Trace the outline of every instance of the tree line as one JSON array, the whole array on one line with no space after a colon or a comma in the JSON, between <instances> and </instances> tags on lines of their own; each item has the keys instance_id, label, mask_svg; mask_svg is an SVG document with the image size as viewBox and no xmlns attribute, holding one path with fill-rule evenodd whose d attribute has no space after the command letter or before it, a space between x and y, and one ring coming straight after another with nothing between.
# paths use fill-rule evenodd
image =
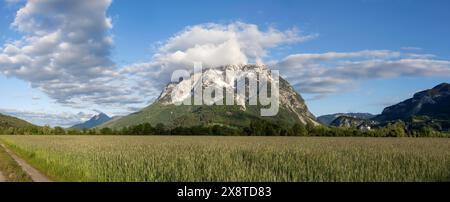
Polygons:
<instances>
[{"instance_id":1,"label":"tree line","mask_svg":"<svg viewBox=\"0 0 450 202\"><path fill-rule=\"evenodd\" d=\"M400 121L389 123L384 126L370 130L360 130L355 128L335 127L320 125L316 126L310 123L306 124L297 123L292 126L282 126L273 122L261 119L251 121L249 127L234 127L218 125L209 126L199 125L199 126L170 128L161 123L154 126L148 123L140 124L133 126L123 128L118 130L109 128L93 129L65 129L61 127L51 127L47 126L39 127L38 126L18 128L0 128L0 134L11 135L205 135L228 136L325 136L340 137L353 136L376 137L449 137L449 133L440 132L430 127L425 126L420 128L409 129L404 122Z\"/></svg>"}]
</instances>

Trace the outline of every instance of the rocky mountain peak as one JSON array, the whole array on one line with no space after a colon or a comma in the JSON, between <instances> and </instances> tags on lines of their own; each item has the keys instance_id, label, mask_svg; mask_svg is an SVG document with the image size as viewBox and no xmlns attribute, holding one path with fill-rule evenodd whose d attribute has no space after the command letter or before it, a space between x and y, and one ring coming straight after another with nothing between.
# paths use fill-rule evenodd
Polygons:
<instances>
[{"instance_id":1,"label":"rocky mountain peak","mask_svg":"<svg viewBox=\"0 0 450 202\"><path fill-rule=\"evenodd\" d=\"M144 123L156 124L162 123L170 127L184 126L211 125L217 124L230 126L245 127L249 125L252 120L265 119L284 126L291 126L296 123L310 124L319 125L314 116L308 109L303 99L286 80L281 77L276 77L267 65L259 65L250 64L248 65L226 65L214 68L204 69L200 72L191 73L189 78L182 78L175 82L171 82L167 84L156 101L148 107L144 108L140 111L110 122L104 126L115 128L119 128ZM262 109L267 109L273 105L266 105L259 102L255 105L249 103L249 100L258 96L258 102L261 89L257 89L255 94L250 94L248 89L250 86L248 78L254 79L258 82L267 82L268 86L272 86L272 83L278 81L279 86L278 97L278 113L273 116L261 116ZM195 105L190 101L200 85L204 90L208 87L214 87L214 89L223 89L223 97L218 97L216 101L222 101L223 105L211 105L205 104ZM234 105L227 105L226 100L231 93L234 95ZM242 94L236 93L238 85L244 85L246 93ZM272 92L269 87L268 94L273 95L277 94ZM181 104L184 101L189 101L190 105Z\"/></svg>"},{"instance_id":2,"label":"rocky mountain peak","mask_svg":"<svg viewBox=\"0 0 450 202\"><path fill-rule=\"evenodd\" d=\"M194 93L194 87L201 84L204 89L208 87L214 87L220 89L225 89L223 95L230 92L234 92L236 96L234 98L235 104L241 106L241 110L246 110L250 96L251 95L241 96L236 94L236 82L246 78L256 79L259 82L263 77L268 83L272 83L274 80L271 70L267 65L255 64L249 65L226 65L215 68L204 69L201 73L200 72L191 74L191 77L187 79L183 79L178 82L172 82L167 85L162 92L157 100L157 102L163 105L171 105L178 102L180 103L187 99L191 99ZM279 104L291 112L295 113L300 122L305 124L308 123L318 124L313 114L309 112L304 101L288 82L280 77L279 80ZM246 83L246 89L250 86ZM200 75L204 76L202 80Z\"/></svg>"},{"instance_id":3,"label":"rocky mountain peak","mask_svg":"<svg viewBox=\"0 0 450 202\"><path fill-rule=\"evenodd\" d=\"M387 120L406 119L412 116L428 116L432 118L444 119L449 118L450 110L450 84L446 83L443 83L438 85L431 89L425 90L414 94L413 97L397 104L388 107L383 110L382 114L375 118L378 120Z\"/></svg>"},{"instance_id":4,"label":"rocky mountain peak","mask_svg":"<svg viewBox=\"0 0 450 202\"><path fill-rule=\"evenodd\" d=\"M273 81L273 79L269 68L265 65L225 65L215 68L211 68L203 69L203 71L194 73L187 79L181 79L177 82L172 82L167 85L162 92L156 102L163 104L173 104L177 102L183 102L183 100L188 99L193 95L194 87L201 84L203 89L209 87L224 88L228 91L235 91L236 89L235 82L245 77L250 78L255 78L255 72L260 78L263 77L269 81ZM244 105L246 98L242 97L235 97L235 103L242 105ZM173 93L175 96L172 97Z\"/></svg>"},{"instance_id":5,"label":"rocky mountain peak","mask_svg":"<svg viewBox=\"0 0 450 202\"><path fill-rule=\"evenodd\" d=\"M100 112L100 113L92 117L92 118L85 122L73 126L70 128L81 129L88 129L93 128L111 120L111 118L107 115L104 113Z\"/></svg>"}]
</instances>

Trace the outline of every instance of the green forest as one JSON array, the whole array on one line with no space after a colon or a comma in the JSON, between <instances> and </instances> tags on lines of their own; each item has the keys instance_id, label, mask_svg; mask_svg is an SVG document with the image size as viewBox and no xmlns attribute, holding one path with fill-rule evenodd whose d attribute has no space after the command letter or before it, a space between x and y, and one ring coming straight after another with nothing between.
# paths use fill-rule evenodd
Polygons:
<instances>
[{"instance_id":1,"label":"green forest","mask_svg":"<svg viewBox=\"0 0 450 202\"><path fill-rule=\"evenodd\" d=\"M129 127L125 127L119 130L109 128L93 129L65 129L61 127L37 126L11 127L0 127L0 134L9 135L201 135L232 136L318 136L341 137L351 136L372 137L449 137L449 133L436 130L433 127L427 126L413 128L404 122L400 121L389 123L382 127L374 128L370 130L361 130L356 128L344 127L337 127L321 125L314 126L313 124L295 124L291 127L283 127L278 124L265 120L253 120L248 127L234 127L219 125L207 126L203 125L188 127L181 127L169 128L160 123L153 126L148 123L140 124Z\"/></svg>"}]
</instances>

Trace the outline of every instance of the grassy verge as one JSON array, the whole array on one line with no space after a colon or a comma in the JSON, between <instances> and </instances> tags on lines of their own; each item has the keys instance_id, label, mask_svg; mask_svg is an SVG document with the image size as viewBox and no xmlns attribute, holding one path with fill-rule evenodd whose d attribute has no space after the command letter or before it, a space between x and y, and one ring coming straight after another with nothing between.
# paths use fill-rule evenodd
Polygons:
<instances>
[{"instance_id":1,"label":"grassy verge","mask_svg":"<svg viewBox=\"0 0 450 202\"><path fill-rule=\"evenodd\" d=\"M50 165L46 162L42 162L42 160L38 158L35 158L36 153L23 150L23 149L7 141L5 141L0 138L0 143L2 143L11 151L25 161L31 166L38 171L44 175L49 179L50 179L55 182L61 181L65 181L61 178L52 174L52 172L49 173L49 169L50 171L52 165ZM71 180L74 181L79 181L77 180ZM74 179L76 178L72 178L70 179ZM30 181L32 181L31 178ZM64 172L66 171L61 171Z\"/></svg>"},{"instance_id":2,"label":"grassy verge","mask_svg":"<svg viewBox=\"0 0 450 202\"><path fill-rule=\"evenodd\" d=\"M31 182L32 180L12 158L4 149L4 148L0 146L0 170L3 174L7 181L12 182Z\"/></svg>"}]
</instances>

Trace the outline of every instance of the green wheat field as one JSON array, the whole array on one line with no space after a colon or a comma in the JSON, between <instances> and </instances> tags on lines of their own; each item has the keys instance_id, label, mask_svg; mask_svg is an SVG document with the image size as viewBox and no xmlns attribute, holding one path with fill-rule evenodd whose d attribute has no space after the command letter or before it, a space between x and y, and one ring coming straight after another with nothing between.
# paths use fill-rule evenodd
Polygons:
<instances>
[{"instance_id":1,"label":"green wheat field","mask_svg":"<svg viewBox=\"0 0 450 202\"><path fill-rule=\"evenodd\" d=\"M259 181L450 181L450 138L383 138L351 137L347 138L317 137L219 137L175 136L0 136L0 141L54 180L61 181L130 181L134 182L139 181Z\"/></svg>"}]
</instances>

